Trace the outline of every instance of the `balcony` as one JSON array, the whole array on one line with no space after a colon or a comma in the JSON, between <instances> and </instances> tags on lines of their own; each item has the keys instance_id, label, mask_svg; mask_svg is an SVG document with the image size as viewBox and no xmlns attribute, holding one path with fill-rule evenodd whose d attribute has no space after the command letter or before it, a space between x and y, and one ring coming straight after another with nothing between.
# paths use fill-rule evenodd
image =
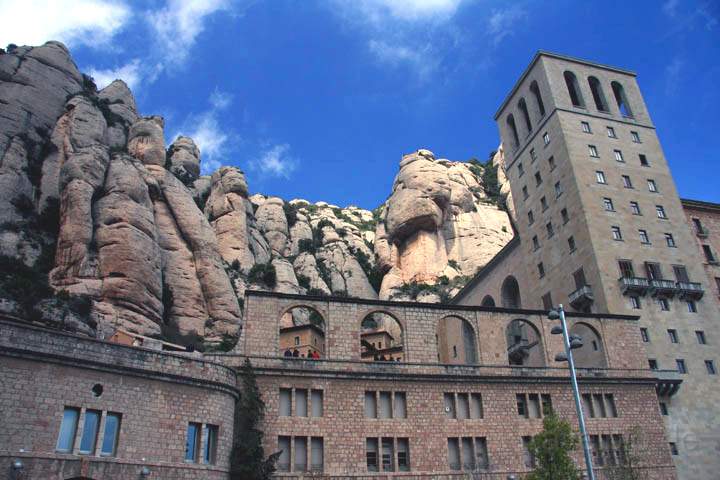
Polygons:
<instances>
[{"instance_id":1,"label":"balcony","mask_svg":"<svg viewBox=\"0 0 720 480\"><path fill-rule=\"evenodd\" d=\"M678 288L675 281L659 279L654 279L649 281L650 285L650 292L652 296L668 298L674 296L678 292Z\"/></svg>"},{"instance_id":2,"label":"balcony","mask_svg":"<svg viewBox=\"0 0 720 480\"><path fill-rule=\"evenodd\" d=\"M704 238L703 239L708 237L709 233L708 229L703 226L696 226L695 230L696 232L697 237L702 238Z\"/></svg>"},{"instance_id":3,"label":"balcony","mask_svg":"<svg viewBox=\"0 0 720 480\"><path fill-rule=\"evenodd\" d=\"M637 294L642 295L646 294L650 287L648 279L640 277L622 277L618 280L623 294Z\"/></svg>"},{"instance_id":4,"label":"balcony","mask_svg":"<svg viewBox=\"0 0 720 480\"><path fill-rule=\"evenodd\" d=\"M655 370L654 372L656 379L656 391L658 396L671 397L677 393L683 380L682 380L678 371L674 370Z\"/></svg>"},{"instance_id":5,"label":"balcony","mask_svg":"<svg viewBox=\"0 0 720 480\"><path fill-rule=\"evenodd\" d=\"M586 308L591 305L594 301L594 295L590 286L585 285L572 292L569 296L569 301L572 307L575 309L581 310Z\"/></svg>"},{"instance_id":6,"label":"balcony","mask_svg":"<svg viewBox=\"0 0 720 480\"><path fill-rule=\"evenodd\" d=\"M704 294L704 290L701 284L697 282L677 282L677 288L679 291L680 298L684 299L693 300L698 300L702 298Z\"/></svg>"}]
</instances>

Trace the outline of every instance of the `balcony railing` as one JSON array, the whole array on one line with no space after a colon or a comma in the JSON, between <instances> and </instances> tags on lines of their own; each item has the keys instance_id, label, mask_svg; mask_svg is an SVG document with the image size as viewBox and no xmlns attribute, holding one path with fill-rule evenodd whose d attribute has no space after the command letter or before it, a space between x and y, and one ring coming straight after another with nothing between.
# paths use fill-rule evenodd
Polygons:
<instances>
[{"instance_id":1,"label":"balcony railing","mask_svg":"<svg viewBox=\"0 0 720 480\"><path fill-rule=\"evenodd\" d=\"M694 299L696 300L702 298L704 294L704 290L701 284L697 282L677 282L677 287L680 293L681 298L688 299Z\"/></svg>"},{"instance_id":2,"label":"balcony railing","mask_svg":"<svg viewBox=\"0 0 720 480\"><path fill-rule=\"evenodd\" d=\"M678 292L678 288L675 281L668 280L658 279L650 280L650 291L653 296L672 297Z\"/></svg>"},{"instance_id":3,"label":"balcony railing","mask_svg":"<svg viewBox=\"0 0 720 480\"><path fill-rule=\"evenodd\" d=\"M703 226L696 226L695 231L696 231L696 235L700 238L704 238L708 237L709 233L709 231Z\"/></svg>"},{"instance_id":4,"label":"balcony railing","mask_svg":"<svg viewBox=\"0 0 720 480\"><path fill-rule=\"evenodd\" d=\"M648 279L640 277L622 277L618 280L623 294L632 293L644 295L649 290L650 286Z\"/></svg>"},{"instance_id":5,"label":"balcony railing","mask_svg":"<svg viewBox=\"0 0 720 480\"><path fill-rule=\"evenodd\" d=\"M590 286L589 285L585 285L572 292L569 296L569 301L572 307L577 309L581 309L586 307L593 303L594 299L594 295Z\"/></svg>"},{"instance_id":6,"label":"balcony railing","mask_svg":"<svg viewBox=\"0 0 720 480\"><path fill-rule=\"evenodd\" d=\"M670 397L677 393L683 380L682 381L680 373L676 370L654 370L653 372L656 377L656 389L658 396L665 396Z\"/></svg>"}]
</instances>

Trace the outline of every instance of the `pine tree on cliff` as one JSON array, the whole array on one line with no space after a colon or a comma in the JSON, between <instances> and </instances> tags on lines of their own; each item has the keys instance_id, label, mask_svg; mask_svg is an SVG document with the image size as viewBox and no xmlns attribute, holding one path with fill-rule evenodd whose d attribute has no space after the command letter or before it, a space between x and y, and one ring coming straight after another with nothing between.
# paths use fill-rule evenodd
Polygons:
<instances>
[{"instance_id":1,"label":"pine tree on cliff","mask_svg":"<svg viewBox=\"0 0 720 480\"><path fill-rule=\"evenodd\" d=\"M263 419L265 406L258 388L254 371L249 359L246 359L240 371L240 377L242 382L241 397L236 403L235 414L233 447L231 452L230 465L230 480L267 480L275 470L275 463L281 452L275 453L265 458L264 451L262 446L263 432L258 428Z\"/></svg>"},{"instance_id":2,"label":"pine tree on cliff","mask_svg":"<svg viewBox=\"0 0 720 480\"><path fill-rule=\"evenodd\" d=\"M576 449L579 443L578 438L573 432L569 423L565 420L561 419L553 412L544 417L543 424L543 431L534 437L529 446L529 450L537 463L537 467L527 476L525 480L579 480L579 472L569 453Z\"/></svg>"}]
</instances>

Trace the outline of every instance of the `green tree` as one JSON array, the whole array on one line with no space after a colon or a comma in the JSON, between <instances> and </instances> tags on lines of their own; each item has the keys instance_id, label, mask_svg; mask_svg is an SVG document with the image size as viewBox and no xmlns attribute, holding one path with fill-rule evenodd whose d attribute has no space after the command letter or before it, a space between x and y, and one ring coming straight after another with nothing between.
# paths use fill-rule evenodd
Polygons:
<instances>
[{"instance_id":1,"label":"green tree","mask_svg":"<svg viewBox=\"0 0 720 480\"><path fill-rule=\"evenodd\" d=\"M616 453L615 464L610 466L605 469L605 475L608 480L641 480L645 478L644 471L638 468L640 460L637 452L644 449L641 432L639 427L633 427L627 435L623 436L623 440L621 444L616 446ZM609 458L613 455L613 452L602 452Z\"/></svg>"},{"instance_id":2,"label":"green tree","mask_svg":"<svg viewBox=\"0 0 720 480\"><path fill-rule=\"evenodd\" d=\"M525 480L579 480L579 471L569 454L577 448L579 441L577 436L572 430L570 424L552 412L543 419L543 431L534 437L529 446L529 450L537 462L537 466L529 476Z\"/></svg>"},{"instance_id":3,"label":"green tree","mask_svg":"<svg viewBox=\"0 0 720 480\"><path fill-rule=\"evenodd\" d=\"M275 464L281 452L274 453L266 458L262 447L263 433L259 426L264 418L265 405L257 385L255 373L250 361L246 359L240 371L240 377L242 384L240 398L236 403L235 411L234 436L230 462L230 480L268 480L275 471Z\"/></svg>"}]
</instances>

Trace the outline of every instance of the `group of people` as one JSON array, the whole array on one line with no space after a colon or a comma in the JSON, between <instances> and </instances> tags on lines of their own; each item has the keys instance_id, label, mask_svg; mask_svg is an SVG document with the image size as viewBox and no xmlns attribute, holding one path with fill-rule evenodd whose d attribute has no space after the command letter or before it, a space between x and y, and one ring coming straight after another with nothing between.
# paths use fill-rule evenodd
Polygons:
<instances>
[{"instance_id":1,"label":"group of people","mask_svg":"<svg viewBox=\"0 0 720 480\"><path fill-rule=\"evenodd\" d=\"M284 357L306 358L311 359L320 359L321 357L317 350L310 351L307 356L303 353L301 353L296 349L287 349L284 353Z\"/></svg>"}]
</instances>

